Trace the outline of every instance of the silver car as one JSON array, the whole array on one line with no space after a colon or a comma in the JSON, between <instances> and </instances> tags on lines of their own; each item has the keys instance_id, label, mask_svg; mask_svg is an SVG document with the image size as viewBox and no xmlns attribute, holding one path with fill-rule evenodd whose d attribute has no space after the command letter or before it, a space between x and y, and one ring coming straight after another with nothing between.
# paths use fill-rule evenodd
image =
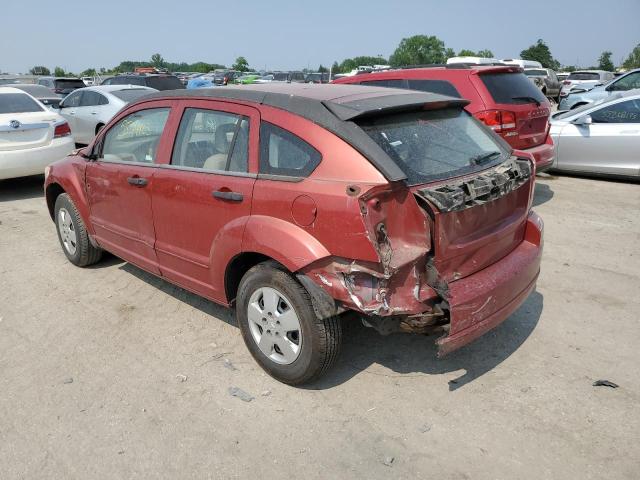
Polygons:
<instances>
[{"instance_id":1,"label":"silver car","mask_svg":"<svg viewBox=\"0 0 640 480\"><path fill-rule=\"evenodd\" d=\"M561 100L558 110L568 110L574 108L603 99L615 94L616 92L627 91L634 89L640 89L640 69L635 69L615 78L606 84L595 86L592 90L586 91L578 87L574 88L567 97L565 97Z\"/></svg>"},{"instance_id":2,"label":"silver car","mask_svg":"<svg viewBox=\"0 0 640 480\"><path fill-rule=\"evenodd\" d=\"M563 98L567 96L571 90L579 88L585 90L590 90L599 84L603 84L608 82L614 78L614 73L602 70L581 70L570 73L568 77L562 82L562 87L560 93L560 97Z\"/></svg>"},{"instance_id":3,"label":"silver car","mask_svg":"<svg viewBox=\"0 0 640 480\"><path fill-rule=\"evenodd\" d=\"M558 112L552 116L550 134L553 139L556 150L555 160L551 168L555 170L589 174L622 176L636 179L640 177L640 93L637 90L621 93L569 111Z\"/></svg>"},{"instance_id":4,"label":"silver car","mask_svg":"<svg viewBox=\"0 0 640 480\"><path fill-rule=\"evenodd\" d=\"M558 101L561 88L561 83L554 70L542 68L526 68L524 71L525 75L533 80L540 79L541 83L540 87L542 92L545 96L554 100Z\"/></svg>"},{"instance_id":5,"label":"silver car","mask_svg":"<svg viewBox=\"0 0 640 480\"><path fill-rule=\"evenodd\" d=\"M68 122L76 142L80 144L89 144L93 139L98 131L127 104L141 97L157 91L152 88L142 86L122 85L109 85L82 88L73 92L66 96L59 106L59 112Z\"/></svg>"}]
</instances>

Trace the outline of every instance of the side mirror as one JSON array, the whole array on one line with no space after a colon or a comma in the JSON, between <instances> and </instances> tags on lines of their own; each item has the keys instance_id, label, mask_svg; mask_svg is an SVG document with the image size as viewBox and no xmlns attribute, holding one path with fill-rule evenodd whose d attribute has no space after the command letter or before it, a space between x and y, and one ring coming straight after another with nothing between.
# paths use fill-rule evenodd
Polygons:
<instances>
[{"instance_id":1,"label":"side mirror","mask_svg":"<svg viewBox=\"0 0 640 480\"><path fill-rule=\"evenodd\" d=\"M584 115L572 121L573 124L579 126L588 126L592 124L593 122L592 117L589 115Z\"/></svg>"}]
</instances>

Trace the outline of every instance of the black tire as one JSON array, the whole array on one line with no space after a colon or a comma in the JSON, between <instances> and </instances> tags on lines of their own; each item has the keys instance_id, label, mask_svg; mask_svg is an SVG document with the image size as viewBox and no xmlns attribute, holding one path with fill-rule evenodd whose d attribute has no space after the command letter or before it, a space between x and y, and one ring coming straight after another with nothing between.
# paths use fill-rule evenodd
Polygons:
<instances>
[{"instance_id":1,"label":"black tire","mask_svg":"<svg viewBox=\"0 0 640 480\"><path fill-rule=\"evenodd\" d=\"M246 345L255 360L270 375L281 382L291 385L298 385L315 380L331 368L338 357L342 333L340 318L336 316L321 319L315 314L311 297L305 288L289 273L275 266L273 262L265 262L252 267L243 277L239 286L236 305L236 318ZM290 301L300 323L302 339L298 356L291 364L283 365L275 362L262 352L251 334L248 317L249 301L253 293L262 287L270 287L284 294Z\"/></svg>"},{"instance_id":2,"label":"black tire","mask_svg":"<svg viewBox=\"0 0 640 480\"><path fill-rule=\"evenodd\" d=\"M59 241L63 251L70 262L77 266L82 267L88 266L96 263L101 259L103 251L99 248L93 246L90 240L84 223L77 209L67 193L57 196L54 209L56 229L58 234ZM63 209L69 214L73 232L74 231L76 240L75 245L75 251L71 251L66 247L62 237L60 225L61 219L60 211Z\"/></svg>"}]
</instances>

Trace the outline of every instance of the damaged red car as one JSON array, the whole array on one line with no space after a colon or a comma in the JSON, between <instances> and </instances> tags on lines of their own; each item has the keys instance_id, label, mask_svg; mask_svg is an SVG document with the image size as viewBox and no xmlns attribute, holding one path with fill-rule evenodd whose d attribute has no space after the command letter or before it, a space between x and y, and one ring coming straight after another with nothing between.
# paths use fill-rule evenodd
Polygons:
<instances>
[{"instance_id":1,"label":"damaged red car","mask_svg":"<svg viewBox=\"0 0 640 480\"><path fill-rule=\"evenodd\" d=\"M104 127L90 146L47 168L45 185L46 200L65 255L74 265L85 266L98 262L104 249L181 287L223 305L233 306L244 341L256 361L272 376L291 385L315 380L335 362L341 341L341 315L357 311L364 324L384 334L393 332L438 333L439 352L444 355L470 342L507 318L535 288L542 251L542 220L531 210L535 169L531 154L511 150L506 143L465 111L466 100L428 93L386 88L335 85L267 84L234 88L158 92L129 105Z\"/></svg>"}]
</instances>

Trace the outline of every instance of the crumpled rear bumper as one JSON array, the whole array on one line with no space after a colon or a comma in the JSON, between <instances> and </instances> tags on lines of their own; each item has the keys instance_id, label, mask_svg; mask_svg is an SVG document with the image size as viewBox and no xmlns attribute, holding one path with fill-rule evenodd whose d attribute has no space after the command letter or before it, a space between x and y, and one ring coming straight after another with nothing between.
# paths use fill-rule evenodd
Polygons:
<instances>
[{"instance_id":1,"label":"crumpled rear bumper","mask_svg":"<svg viewBox=\"0 0 640 480\"><path fill-rule=\"evenodd\" d=\"M443 356L469 343L501 323L511 315L526 299L535 287L539 272L543 246L543 222L537 214L531 212L527 221L524 241L508 255L492 265L474 274L449 284L449 312L450 320L449 335L438 339L438 355Z\"/></svg>"}]
</instances>

